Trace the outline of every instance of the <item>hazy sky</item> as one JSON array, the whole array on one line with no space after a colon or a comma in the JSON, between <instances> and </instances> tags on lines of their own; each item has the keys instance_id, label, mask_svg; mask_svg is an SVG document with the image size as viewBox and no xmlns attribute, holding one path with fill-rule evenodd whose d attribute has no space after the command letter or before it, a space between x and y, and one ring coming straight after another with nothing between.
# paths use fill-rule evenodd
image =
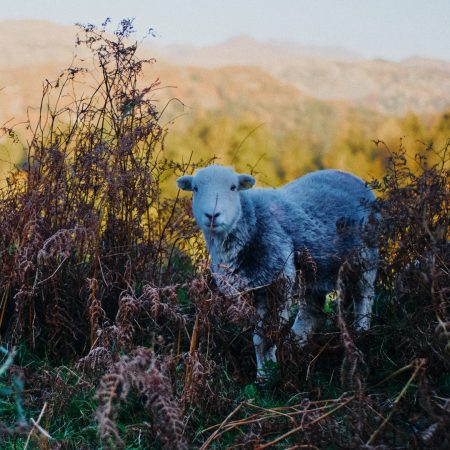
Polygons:
<instances>
[{"instance_id":1,"label":"hazy sky","mask_svg":"<svg viewBox=\"0 0 450 450\"><path fill-rule=\"evenodd\" d=\"M392 59L399 59L413 55L435 57L450 60L450 0L143 0L0 0L0 19L45 19L60 23L91 22L99 24L108 15L116 22L125 17L135 17L135 24L140 31L153 27L157 32L161 43L213 44L239 34L246 34L262 40L271 39L287 40L305 44L329 46L341 46L357 52L367 57L380 57Z\"/></svg>"}]
</instances>

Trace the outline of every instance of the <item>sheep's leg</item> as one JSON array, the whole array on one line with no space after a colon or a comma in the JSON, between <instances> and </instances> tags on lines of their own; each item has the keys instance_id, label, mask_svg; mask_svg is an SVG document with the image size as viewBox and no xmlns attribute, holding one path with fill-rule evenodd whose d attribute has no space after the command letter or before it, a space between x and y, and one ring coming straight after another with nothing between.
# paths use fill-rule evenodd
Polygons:
<instances>
[{"instance_id":1,"label":"sheep's leg","mask_svg":"<svg viewBox=\"0 0 450 450\"><path fill-rule=\"evenodd\" d=\"M361 331L365 331L369 329L370 325L374 295L374 286L376 275L376 269L372 269L363 272L358 282L357 290L359 295L358 300L354 303L355 321L355 329Z\"/></svg>"},{"instance_id":2,"label":"sheep's leg","mask_svg":"<svg viewBox=\"0 0 450 450\"><path fill-rule=\"evenodd\" d=\"M299 302L299 310L292 328L293 333L296 335L296 340L299 346L304 346L307 342L308 338L312 332L316 327L319 320L319 314L315 306L306 302L304 299Z\"/></svg>"},{"instance_id":3,"label":"sheep's leg","mask_svg":"<svg viewBox=\"0 0 450 450\"><path fill-rule=\"evenodd\" d=\"M257 312L259 316L259 320L254 332L253 338L253 342L255 349L257 368L257 380L264 380L268 378L267 369L267 363L269 362L276 363L276 345L270 345L264 334L264 321L267 311L266 303L261 300L256 303Z\"/></svg>"},{"instance_id":4,"label":"sheep's leg","mask_svg":"<svg viewBox=\"0 0 450 450\"><path fill-rule=\"evenodd\" d=\"M267 298L267 292L258 292L255 298L255 304L259 319L253 335L253 341L255 349L257 368L257 379L262 382L266 381L270 376L273 369L273 364L277 362L276 352L277 350L277 346L268 340L265 335L264 327L266 318L268 301ZM281 310L279 312L279 324L282 325L288 323L291 304L291 293L290 290Z\"/></svg>"}]
</instances>

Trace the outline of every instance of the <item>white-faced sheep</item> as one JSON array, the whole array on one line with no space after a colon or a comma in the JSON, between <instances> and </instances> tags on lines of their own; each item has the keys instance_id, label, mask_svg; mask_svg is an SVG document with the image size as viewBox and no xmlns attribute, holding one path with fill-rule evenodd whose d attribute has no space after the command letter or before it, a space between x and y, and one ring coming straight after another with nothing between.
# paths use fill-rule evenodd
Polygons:
<instances>
[{"instance_id":1,"label":"white-faced sheep","mask_svg":"<svg viewBox=\"0 0 450 450\"><path fill-rule=\"evenodd\" d=\"M176 182L180 189L193 192L193 212L196 222L203 232L211 260L211 270L220 290L226 295L234 295L243 289L255 289L255 302L261 321L255 330L253 341L255 346L258 378L264 378L266 361L276 361L276 348L269 345L262 331L262 322L266 313L266 293L263 287L270 285L280 274L294 286L296 278L296 254L306 250L315 264L315 280L312 286L306 286L307 297L299 301L299 310L292 328L300 345L304 344L317 323L318 311L323 304L326 294L335 289L339 267L357 251L366 263L359 265L356 281L352 287L356 329L363 330L369 329L377 262L377 250L365 244L359 231L368 222L370 204L375 198L373 193L362 180L351 174L335 170L324 170L311 173L280 188L251 189L256 180L248 174L237 174L231 168L213 165L197 171L194 176L182 176ZM286 308L282 315L286 314L290 302L286 298Z\"/></svg>"}]
</instances>

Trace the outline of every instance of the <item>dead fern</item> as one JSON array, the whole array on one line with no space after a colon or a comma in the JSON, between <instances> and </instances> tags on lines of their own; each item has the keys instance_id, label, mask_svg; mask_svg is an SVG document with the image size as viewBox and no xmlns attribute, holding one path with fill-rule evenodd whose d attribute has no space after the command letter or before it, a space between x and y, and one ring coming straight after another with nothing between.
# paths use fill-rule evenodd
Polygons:
<instances>
[{"instance_id":1,"label":"dead fern","mask_svg":"<svg viewBox=\"0 0 450 450\"><path fill-rule=\"evenodd\" d=\"M173 395L170 381L165 374L166 368L155 356L151 350L138 347L130 355L124 356L113 366L110 372L102 377L96 396L99 404L97 410L96 417L100 438L109 446L123 447L123 442L117 429L116 419L118 404L126 402L128 394L133 390L142 398L143 405L151 417L156 431L156 435L163 448L169 448L182 449L187 448L183 434L183 426L181 410Z\"/></svg>"}]
</instances>

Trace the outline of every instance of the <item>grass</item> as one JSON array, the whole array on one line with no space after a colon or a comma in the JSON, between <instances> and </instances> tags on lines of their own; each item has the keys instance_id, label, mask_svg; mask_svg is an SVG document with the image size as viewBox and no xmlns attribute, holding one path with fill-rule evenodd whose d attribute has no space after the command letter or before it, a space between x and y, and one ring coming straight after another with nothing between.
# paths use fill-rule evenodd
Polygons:
<instances>
[{"instance_id":1,"label":"grass","mask_svg":"<svg viewBox=\"0 0 450 450\"><path fill-rule=\"evenodd\" d=\"M215 391L227 405L223 410L203 410L197 406L186 407L185 416L190 421L189 430L192 448L199 448L215 429L210 427L224 422L225 416L241 404L240 410L230 421L231 425L209 448L229 448L248 436L250 427L245 421L259 413L258 431L264 433L265 437L280 435L291 428L289 416L292 406L329 399L336 399L350 394L343 389L340 382L338 364L332 362L326 353L318 358L308 380L300 379L299 384L304 388L296 392L283 386L283 380L262 388L253 383L244 384L236 382L225 366L221 370L222 383L220 392ZM25 406L26 419L38 417L44 397L48 404L45 426L52 438L49 442L59 442L63 447L76 449L99 448L95 415L98 404L95 398L96 384L72 365L50 365L47 359L36 358L25 346L20 346L15 361L26 373L27 380L23 392L19 395ZM378 370L368 376L364 397L377 405L375 416L384 417L391 412L393 403L408 383L413 372L413 367L402 371L394 361L395 355L389 355L389 349L383 350L380 345L387 339L381 331L371 335L370 347L363 347L367 357L371 352L376 364L369 359L367 363ZM125 448L160 448L148 427L150 417L142 407L142 398L134 392L127 397L127 402L118 408L116 422L120 435L125 437ZM394 412L383 435L386 442L400 442L414 430L409 429L412 415L419 414L414 425L418 434L428 426L429 420L423 415L417 402L420 389L416 379L406 389L401 401L409 408ZM13 378L7 377L1 384L1 422L12 425L17 422L18 414L14 393L7 391ZM337 427L343 440L352 440L352 427L347 424L348 412L345 406L343 412L333 415L333 429ZM437 395L447 399L450 395L450 380L447 374L442 374L436 381ZM4 441L4 448L23 448L25 442L24 438L11 438ZM280 443L282 449L289 444L294 445L298 436L293 435ZM33 442L41 448L45 447L43 439L35 436ZM285 416L274 417L270 412L278 407ZM37 388L37 379L48 378L47 383ZM178 374L183 376L183 366L178 366ZM182 396L182 383L177 386ZM341 448L337 445L330 446L321 448ZM241 420L241 424L233 424L233 420ZM392 377L388 381L382 382L387 377ZM375 324L375 330L382 325Z\"/></svg>"}]
</instances>

